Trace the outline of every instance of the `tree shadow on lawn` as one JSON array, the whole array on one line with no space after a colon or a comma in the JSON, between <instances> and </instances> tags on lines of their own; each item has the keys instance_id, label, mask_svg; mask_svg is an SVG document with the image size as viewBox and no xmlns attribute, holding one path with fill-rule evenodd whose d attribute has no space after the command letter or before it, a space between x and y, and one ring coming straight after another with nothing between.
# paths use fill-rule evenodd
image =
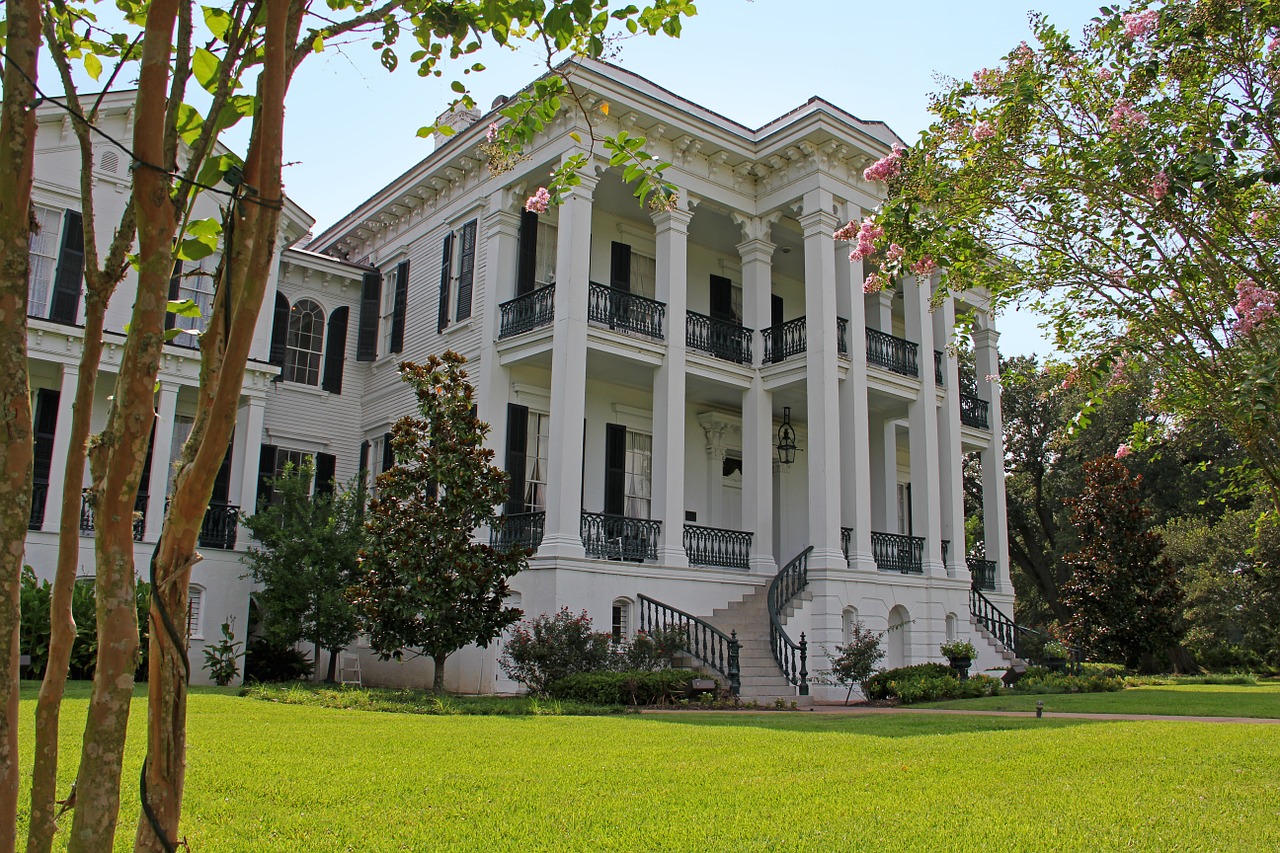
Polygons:
<instances>
[{"instance_id":1,"label":"tree shadow on lawn","mask_svg":"<svg viewBox=\"0 0 1280 853\"><path fill-rule=\"evenodd\" d=\"M1048 718L965 715L865 714L823 714L799 712L746 712L680 711L668 713L642 714L639 719L650 724L729 728L746 726L779 731L844 734L868 737L891 738L1012 731L1028 731L1094 725L1116 721L1069 718Z\"/></svg>"}]
</instances>

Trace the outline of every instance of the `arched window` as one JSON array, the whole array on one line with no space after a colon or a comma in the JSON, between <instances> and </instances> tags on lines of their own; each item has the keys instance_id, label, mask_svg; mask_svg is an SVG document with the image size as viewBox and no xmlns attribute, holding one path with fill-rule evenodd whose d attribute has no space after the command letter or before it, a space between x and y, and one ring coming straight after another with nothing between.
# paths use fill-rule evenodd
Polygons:
<instances>
[{"instance_id":1,"label":"arched window","mask_svg":"<svg viewBox=\"0 0 1280 853\"><path fill-rule=\"evenodd\" d=\"M958 628L959 624L957 615L954 613L948 613L945 618L945 624L946 640L950 642L958 639Z\"/></svg>"},{"instance_id":2,"label":"arched window","mask_svg":"<svg viewBox=\"0 0 1280 853\"><path fill-rule=\"evenodd\" d=\"M631 600L624 598L618 598L613 601L611 611L611 634L613 642L619 644L626 642L631 636Z\"/></svg>"},{"instance_id":3,"label":"arched window","mask_svg":"<svg viewBox=\"0 0 1280 853\"><path fill-rule=\"evenodd\" d=\"M885 668L892 669L910 665L910 615L906 608L901 605L897 605L891 609L888 619L888 630L886 634L886 645Z\"/></svg>"},{"instance_id":4,"label":"arched window","mask_svg":"<svg viewBox=\"0 0 1280 853\"><path fill-rule=\"evenodd\" d=\"M842 634L844 643L848 644L852 638L854 628L859 622L859 614L855 607L849 606L844 609L842 615Z\"/></svg>"},{"instance_id":5,"label":"arched window","mask_svg":"<svg viewBox=\"0 0 1280 853\"><path fill-rule=\"evenodd\" d=\"M300 299L290 310L283 375L286 381L318 386L320 376L320 368L322 357L325 319L323 309L312 299Z\"/></svg>"},{"instance_id":6,"label":"arched window","mask_svg":"<svg viewBox=\"0 0 1280 853\"><path fill-rule=\"evenodd\" d=\"M188 594L187 633L189 638L196 639L203 639L202 617L204 588L198 585L190 584Z\"/></svg>"}]
</instances>

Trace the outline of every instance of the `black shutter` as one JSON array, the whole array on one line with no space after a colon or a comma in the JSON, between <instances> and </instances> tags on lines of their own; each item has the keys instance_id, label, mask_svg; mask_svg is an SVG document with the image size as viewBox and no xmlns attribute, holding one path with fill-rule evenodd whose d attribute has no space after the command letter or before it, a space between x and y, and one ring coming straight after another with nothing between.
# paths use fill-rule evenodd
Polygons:
<instances>
[{"instance_id":1,"label":"black shutter","mask_svg":"<svg viewBox=\"0 0 1280 853\"><path fill-rule=\"evenodd\" d=\"M397 265L390 345L388 350L393 353L402 353L407 309L407 297L410 265L407 260Z\"/></svg>"},{"instance_id":2,"label":"black shutter","mask_svg":"<svg viewBox=\"0 0 1280 853\"><path fill-rule=\"evenodd\" d=\"M359 449L358 462L358 468L361 482L365 479L368 471L369 459L370 442L366 440L361 442Z\"/></svg>"},{"instance_id":3,"label":"black shutter","mask_svg":"<svg viewBox=\"0 0 1280 853\"><path fill-rule=\"evenodd\" d=\"M315 459L315 484L314 488L315 494L333 494L336 469L336 458L333 454L317 453Z\"/></svg>"},{"instance_id":4,"label":"black shutter","mask_svg":"<svg viewBox=\"0 0 1280 853\"><path fill-rule=\"evenodd\" d=\"M710 275L710 304L709 315L714 319L732 322L740 320L734 314L732 303L732 283L730 279L716 275Z\"/></svg>"},{"instance_id":5,"label":"black shutter","mask_svg":"<svg viewBox=\"0 0 1280 853\"><path fill-rule=\"evenodd\" d=\"M363 279L357 335L357 361L375 361L377 356L377 337L381 297L382 277L378 271L364 272Z\"/></svg>"},{"instance_id":6,"label":"black shutter","mask_svg":"<svg viewBox=\"0 0 1280 853\"><path fill-rule=\"evenodd\" d=\"M445 235L442 251L441 274L439 292L438 316L437 333L441 332L448 326L449 308L449 298L454 236L451 232Z\"/></svg>"},{"instance_id":7,"label":"black shutter","mask_svg":"<svg viewBox=\"0 0 1280 853\"><path fill-rule=\"evenodd\" d=\"M626 427L616 424L606 424L605 479L604 514L623 515L625 506Z\"/></svg>"},{"instance_id":8,"label":"black shutter","mask_svg":"<svg viewBox=\"0 0 1280 853\"><path fill-rule=\"evenodd\" d=\"M905 496L907 523L907 536L913 536L913 515L912 492L911 482L905 485Z\"/></svg>"},{"instance_id":9,"label":"black shutter","mask_svg":"<svg viewBox=\"0 0 1280 853\"><path fill-rule=\"evenodd\" d=\"M233 435L215 478L211 495L211 504L216 503L227 504L229 499L229 489L230 485L232 450L234 446L234 435Z\"/></svg>"},{"instance_id":10,"label":"black shutter","mask_svg":"<svg viewBox=\"0 0 1280 853\"><path fill-rule=\"evenodd\" d=\"M183 262L180 260L175 260L173 273L171 277L168 296L169 301L177 301L180 297L180 292L183 268ZM165 318L165 322L164 329L169 330L176 328L176 315L171 311L167 311Z\"/></svg>"},{"instance_id":11,"label":"black shutter","mask_svg":"<svg viewBox=\"0 0 1280 853\"><path fill-rule=\"evenodd\" d=\"M395 462L394 452L392 448L392 433L388 432L384 434L383 449L382 472L394 466Z\"/></svg>"},{"instance_id":12,"label":"black shutter","mask_svg":"<svg viewBox=\"0 0 1280 853\"><path fill-rule=\"evenodd\" d=\"M270 364L282 367L285 363L287 338L290 313L290 304L287 298L278 291L275 296L274 314L269 357Z\"/></svg>"},{"instance_id":13,"label":"black shutter","mask_svg":"<svg viewBox=\"0 0 1280 853\"><path fill-rule=\"evenodd\" d=\"M630 291L631 249L631 245L614 241L611 247L611 264L610 285L615 288L626 291Z\"/></svg>"},{"instance_id":14,"label":"black shutter","mask_svg":"<svg viewBox=\"0 0 1280 853\"><path fill-rule=\"evenodd\" d=\"M328 323L327 344L324 361L324 372L321 386L323 390L340 395L342 387L349 313L349 308L344 306L336 309L331 313Z\"/></svg>"},{"instance_id":15,"label":"black shutter","mask_svg":"<svg viewBox=\"0 0 1280 853\"><path fill-rule=\"evenodd\" d=\"M505 512L509 515L526 512L523 498L525 483L527 442L528 412L527 407L512 403L508 405L507 422L507 438L505 467L509 477L509 495Z\"/></svg>"},{"instance_id":16,"label":"black shutter","mask_svg":"<svg viewBox=\"0 0 1280 853\"><path fill-rule=\"evenodd\" d=\"M275 476L277 446L263 444L260 449L260 455L258 477L258 484L256 500L256 509L260 510L265 505L270 503L273 489L271 482Z\"/></svg>"},{"instance_id":17,"label":"black shutter","mask_svg":"<svg viewBox=\"0 0 1280 853\"><path fill-rule=\"evenodd\" d=\"M42 388L37 391L35 407L33 414L33 442L34 446L33 485L30 524L31 529L41 529L45 513L45 505L53 455L53 444L56 427L60 394L58 390Z\"/></svg>"},{"instance_id":18,"label":"black shutter","mask_svg":"<svg viewBox=\"0 0 1280 853\"><path fill-rule=\"evenodd\" d=\"M461 321L470 317L472 312L472 298L474 275L477 228L477 220L472 220L464 225L461 234L461 249L459 267L456 320Z\"/></svg>"},{"instance_id":19,"label":"black shutter","mask_svg":"<svg viewBox=\"0 0 1280 853\"><path fill-rule=\"evenodd\" d=\"M784 340L783 332L780 326L783 324L784 306L782 297L775 295L771 295L772 356L775 363L782 360L782 355Z\"/></svg>"},{"instance_id":20,"label":"black shutter","mask_svg":"<svg viewBox=\"0 0 1280 853\"><path fill-rule=\"evenodd\" d=\"M57 322L74 325L77 319L84 268L84 240L82 218L80 212L67 209L64 213L62 240L54 282L49 319Z\"/></svg>"},{"instance_id":21,"label":"black shutter","mask_svg":"<svg viewBox=\"0 0 1280 853\"><path fill-rule=\"evenodd\" d=\"M154 422L153 423L149 439L147 456L144 465L141 476L140 484L138 493L141 498L149 495L149 485L155 448L155 436L156 426Z\"/></svg>"},{"instance_id":22,"label":"black shutter","mask_svg":"<svg viewBox=\"0 0 1280 853\"><path fill-rule=\"evenodd\" d=\"M535 278L537 255L537 237L539 217L537 213L526 210L522 212L520 224L516 292L516 296L527 294L536 288Z\"/></svg>"}]
</instances>

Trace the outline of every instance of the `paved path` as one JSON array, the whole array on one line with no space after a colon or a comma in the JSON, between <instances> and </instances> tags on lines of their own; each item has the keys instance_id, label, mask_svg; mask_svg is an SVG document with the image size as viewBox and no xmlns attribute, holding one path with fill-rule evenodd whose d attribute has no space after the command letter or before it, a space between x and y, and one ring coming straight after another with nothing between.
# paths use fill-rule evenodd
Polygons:
<instances>
[{"instance_id":1,"label":"paved path","mask_svg":"<svg viewBox=\"0 0 1280 853\"><path fill-rule=\"evenodd\" d=\"M851 706L823 704L816 705L793 712L781 712L770 709L759 709L754 712L771 713L815 713L831 715L866 716L881 714L986 716L1021 718L1035 718L1035 711L970 710ZM1074 719L1100 721L1157 721L1280 725L1280 719L1270 718L1189 716L1132 714L1062 712L1046 711L1044 715L1045 719ZM688 709L644 709L643 714L682 714L691 713ZM744 710L729 713L753 712L750 708Z\"/></svg>"}]
</instances>

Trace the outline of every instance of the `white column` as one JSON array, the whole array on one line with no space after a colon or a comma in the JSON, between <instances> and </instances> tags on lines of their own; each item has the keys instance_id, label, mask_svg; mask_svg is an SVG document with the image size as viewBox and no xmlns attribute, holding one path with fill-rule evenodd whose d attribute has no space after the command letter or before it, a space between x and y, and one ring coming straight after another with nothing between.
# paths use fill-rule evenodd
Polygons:
<instances>
[{"instance_id":1,"label":"white column","mask_svg":"<svg viewBox=\"0 0 1280 853\"><path fill-rule=\"evenodd\" d=\"M850 366L844 382L840 386L839 414L840 420L840 454L842 526L853 529L848 548L848 563L851 568L872 571L876 569L871 550L871 528L872 480L866 350L866 301L861 288L864 276L862 260L845 263L838 256L836 263L838 293L842 310L848 311L847 341ZM851 221L861 213L854 208L846 218Z\"/></svg>"},{"instance_id":2,"label":"white column","mask_svg":"<svg viewBox=\"0 0 1280 853\"><path fill-rule=\"evenodd\" d=\"M656 232L656 297L666 304L666 352L663 362L655 373L653 399L654 443L654 511L662 526L659 562L666 566L687 567L688 561L683 542L685 478L686 401L687 244L688 228L693 214L686 208L688 195L681 193L681 209L653 213Z\"/></svg>"},{"instance_id":3,"label":"white column","mask_svg":"<svg viewBox=\"0 0 1280 853\"><path fill-rule=\"evenodd\" d=\"M871 484L873 505L872 514L873 531L887 533L897 533L897 425L893 419L887 417L880 420L871 440Z\"/></svg>"},{"instance_id":4,"label":"white column","mask_svg":"<svg viewBox=\"0 0 1280 853\"><path fill-rule=\"evenodd\" d=\"M893 334L892 313L892 301L895 293L890 287L878 292L871 297L875 304L874 327L886 334Z\"/></svg>"},{"instance_id":5,"label":"white column","mask_svg":"<svg viewBox=\"0 0 1280 853\"><path fill-rule=\"evenodd\" d=\"M583 451L587 346L587 320L592 200L597 179L589 168L580 174L581 183L568 191L559 209L551 391L552 420L549 440L546 531L537 555L541 557L581 557L585 554L581 537Z\"/></svg>"},{"instance_id":6,"label":"white column","mask_svg":"<svg viewBox=\"0 0 1280 853\"><path fill-rule=\"evenodd\" d=\"M750 560L751 572L773 575L778 567L774 557L773 463L774 459L772 393L765 389L760 373L756 370L744 395L743 414L743 480L742 515L743 527L753 533ZM771 261L775 245L768 240L773 219L735 217L746 239L737 246L742 262L745 325L755 331L752 341L754 364L759 368L763 355L763 339L759 332L770 325L772 285Z\"/></svg>"},{"instance_id":7,"label":"white column","mask_svg":"<svg viewBox=\"0 0 1280 853\"><path fill-rule=\"evenodd\" d=\"M171 452L179 387L173 382L161 381L158 395L157 415L149 489L149 503L145 519L144 542L157 542L162 530L169 482L172 472Z\"/></svg>"},{"instance_id":8,"label":"white column","mask_svg":"<svg viewBox=\"0 0 1280 853\"><path fill-rule=\"evenodd\" d=\"M499 304L513 296L517 268L520 215L513 209L517 199L511 190L505 189L493 193L483 224L486 257L485 280L478 290L483 300L483 335L479 360L478 380L479 418L491 428L485 445L494 451L496 464L503 465L507 430L507 409L510 385L507 371L501 364L496 348L499 332L500 317Z\"/></svg>"},{"instance_id":9,"label":"white column","mask_svg":"<svg viewBox=\"0 0 1280 853\"><path fill-rule=\"evenodd\" d=\"M70 436L72 429L73 408L78 376L78 365L64 364L62 370L57 416L52 447L52 456L42 529L46 531L57 530L61 514L64 491L65 466L70 446Z\"/></svg>"},{"instance_id":10,"label":"white column","mask_svg":"<svg viewBox=\"0 0 1280 853\"><path fill-rule=\"evenodd\" d=\"M251 396L246 399L244 410L237 419L237 451L241 458L239 497L241 512L255 512L259 474L265 405L265 397ZM237 542L240 549L246 548L249 541L249 530L241 524L237 532Z\"/></svg>"},{"instance_id":11,"label":"white column","mask_svg":"<svg viewBox=\"0 0 1280 853\"><path fill-rule=\"evenodd\" d=\"M846 565L840 545L840 482L835 473L840 470L838 364L834 231L838 224L831 195L826 190L814 190L805 194L800 222L804 237L805 269L807 444L804 461L808 468L808 515L810 543L814 549L810 557L810 566L817 569L842 568Z\"/></svg>"},{"instance_id":12,"label":"white column","mask_svg":"<svg viewBox=\"0 0 1280 853\"><path fill-rule=\"evenodd\" d=\"M905 320L907 339L919 344L918 360L921 388L919 397L909 404L910 454L913 534L924 538L923 568L926 575L942 574L941 545L941 514L938 475L938 440L936 384L932 362L933 327L930 306L931 283L929 277L909 277L904 285L906 305Z\"/></svg>"},{"instance_id":13,"label":"white column","mask_svg":"<svg viewBox=\"0 0 1280 853\"><path fill-rule=\"evenodd\" d=\"M942 362L944 401L938 411L941 538L949 541L947 575L968 581L964 519L963 460L961 443L960 394L958 374L958 360L949 345L954 334L955 310L954 301L949 294L935 313L933 348L945 354ZM933 354L929 355L929 363L933 363Z\"/></svg>"},{"instance_id":14,"label":"white column","mask_svg":"<svg viewBox=\"0 0 1280 853\"><path fill-rule=\"evenodd\" d=\"M1005 456L1003 438L997 343L999 335L992 325L990 313L978 311L973 335L976 359L977 387L980 396L989 401L990 442L981 452L983 488L984 534L986 559L997 562L997 582L1000 591L1012 594L1009 572L1004 460Z\"/></svg>"}]
</instances>

